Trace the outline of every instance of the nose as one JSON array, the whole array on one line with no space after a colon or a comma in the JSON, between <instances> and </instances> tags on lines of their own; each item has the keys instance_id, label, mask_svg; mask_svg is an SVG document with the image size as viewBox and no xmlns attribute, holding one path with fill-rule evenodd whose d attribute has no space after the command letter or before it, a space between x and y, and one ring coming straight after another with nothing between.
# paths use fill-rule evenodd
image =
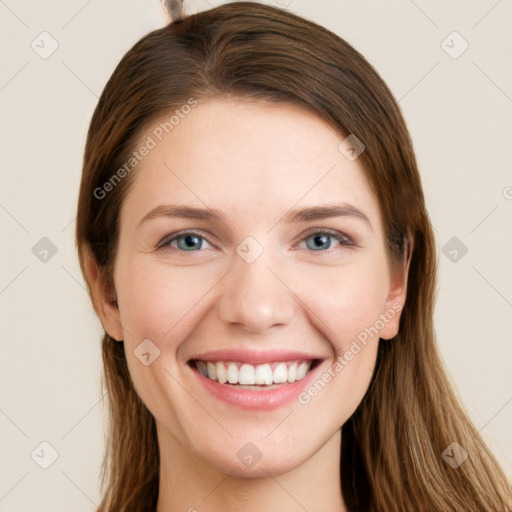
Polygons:
<instances>
[{"instance_id":1,"label":"nose","mask_svg":"<svg viewBox=\"0 0 512 512\"><path fill-rule=\"evenodd\" d=\"M276 265L271 263L265 256L265 252L252 263L248 263L239 257L235 257L233 268L222 282L221 295L218 303L218 312L221 320L227 323L236 325L251 332L262 332L274 326L290 324L296 308L292 291L288 288Z\"/></svg>"}]
</instances>

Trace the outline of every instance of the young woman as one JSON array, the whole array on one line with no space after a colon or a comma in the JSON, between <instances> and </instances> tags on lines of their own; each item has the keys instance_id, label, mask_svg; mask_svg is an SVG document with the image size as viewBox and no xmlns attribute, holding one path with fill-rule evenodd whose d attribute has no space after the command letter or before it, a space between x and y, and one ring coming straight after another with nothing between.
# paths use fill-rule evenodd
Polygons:
<instances>
[{"instance_id":1,"label":"young woman","mask_svg":"<svg viewBox=\"0 0 512 512\"><path fill-rule=\"evenodd\" d=\"M146 35L124 56L103 91L89 128L79 199L76 236L81 267L105 333L102 341L106 388L111 412L100 511L373 511L510 511L512 494L509 482L461 406L444 372L435 341L433 315L436 280L436 249L411 142L398 106L382 79L358 52L327 29L278 8L243 2L227 4L180 20Z\"/></svg>"}]
</instances>

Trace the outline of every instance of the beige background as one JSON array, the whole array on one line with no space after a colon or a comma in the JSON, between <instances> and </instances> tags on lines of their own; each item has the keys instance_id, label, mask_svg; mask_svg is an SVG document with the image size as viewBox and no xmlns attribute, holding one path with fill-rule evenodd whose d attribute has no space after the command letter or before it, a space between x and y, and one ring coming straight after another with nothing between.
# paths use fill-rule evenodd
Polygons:
<instances>
[{"instance_id":1,"label":"beige background","mask_svg":"<svg viewBox=\"0 0 512 512\"><path fill-rule=\"evenodd\" d=\"M0 205L2 264L0 271L1 342L0 435L0 511L93 511L99 499L98 478L102 454L102 402L99 388L100 364L99 341L101 331L87 298L77 264L73 242L75 209L86 130L99 94L119 59L140 36L166 22L158 0L86 0L31 2L27 0L0 0L1 40L0 97L2 131ZM440 348L453 380L476 425L508 472L512 474L512 335L512 229L512 154L512 70L511 1L380 1L294 0L276 3L332 29L362 52L381 74L399 100L410 129L420 165L428 207L436 231L440 268L440 284L435 318ZM191 9L204 10L221 2L197 0ZM57 251L53 255L44 237L49 239ZM59 44L53 54L40 56L52 49L52 44ZM461 242L468 248L462 257Z\"/></svg>"}]
</instances>

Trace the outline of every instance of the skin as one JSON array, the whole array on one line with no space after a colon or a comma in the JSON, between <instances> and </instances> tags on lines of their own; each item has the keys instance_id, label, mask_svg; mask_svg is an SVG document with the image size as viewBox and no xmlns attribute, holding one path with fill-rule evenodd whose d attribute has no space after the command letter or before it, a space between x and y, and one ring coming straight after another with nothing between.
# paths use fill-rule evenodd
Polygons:
<instances>
[{"instance_id":1,"label":"skin","mask_svg":"<svg viewBox=\"0 0 512 512\"><path fill-rule=\"evenodd\" d=\"M202 511L320 510L345 511L339 480L341 427L357 408L367 389L375 366L378 344L397 335L400 315L396 314L307 405L295 401L271 411L246 411L219 401L202 388L186 362L194 355L218 348L292 349L323 357L322 371L327 371L349 348L356 337L395 305L403 306L406 294L408 263L394 276L390 272L379 209L358 160L350 161L337 149L344 137L314 115L295 106L229 99L217 99L201 102L137 165L135 180L121 207L119 244L114 269L114 283L118 306L112 305L112 291L106 289L92 260L88 276L103 326L113 338L124 341L129 370L138 394L156 419L161 459L158 512L195 510ZM291 209L344 202L355 206L368 217L371 227L359 217L344 216L290 223L280 218ZM221 209L225 221L157 217L140 225L141 219L156 206L175 203ZM179 249L186 243L175 239L166 249L156 249L160 242L173 233L190 228L202 235L192 250ZM250 235L264 248L262 254L251 264L240 257L235 248ZM159 357L146 367L133 353L144 339L150 339L161 350ZM261 458L253 467L245 467L236 454L249 441L261 451ZM343 245L333 237L315 242L312 229L333 229L349 237L355 245ZM151 130L141 136L143 142Z\"/></svg>"}]
</instances>

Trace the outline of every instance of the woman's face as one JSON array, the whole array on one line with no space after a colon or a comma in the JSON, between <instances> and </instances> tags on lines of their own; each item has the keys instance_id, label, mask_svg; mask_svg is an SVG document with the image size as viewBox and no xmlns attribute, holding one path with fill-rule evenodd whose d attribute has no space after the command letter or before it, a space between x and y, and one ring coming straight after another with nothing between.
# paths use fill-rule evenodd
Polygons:
<instances>
[{"instance_id":1,"label":"woman's face","mask_svg":"<svg viewBox=\"0 0 512 512\"><path fill-rule=\"evenodd\" d=\"M118 250L113 274L119 309L113 307L101 318L110 335L124 342L129 371L138 394L156 419L161 448L174 446L197 464L209 464L223 471L249 476L268 471L276 475L296 467L320 451L356 409L368 387L375 366L379 337L390 338L398 332L399 311L405 296L405 280L390 276L378 206L354 153L338 149L344 138L313 114L294 106L219 99L197 104L168 134L156 125L141 137L141 145L152 146L136 165L134 182L122 204Z\"/></svg>"}]
</instances>

